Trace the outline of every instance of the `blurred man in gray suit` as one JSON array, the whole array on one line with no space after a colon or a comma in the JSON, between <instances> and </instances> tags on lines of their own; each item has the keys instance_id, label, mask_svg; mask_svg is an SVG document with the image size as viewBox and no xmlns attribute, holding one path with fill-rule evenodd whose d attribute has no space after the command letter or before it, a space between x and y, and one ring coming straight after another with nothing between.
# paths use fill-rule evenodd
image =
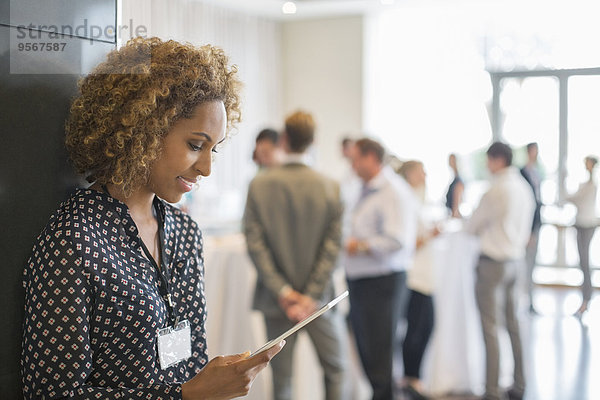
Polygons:
<instances>
[{"instance_id":1,"label":"blurred man in gray suit","mask_svg":"<svg viewBox=\"0 0 600 400\"><path fill-rule=\"evenodd\" d=\"M244 229L249 253L257 271L257 281L253 306L263 313L269 339L276 337L310 314L321 304L329 301L334 297L332 275L340 248L342 208L338 184L313 170L304 163L304 153L314 139L314 121L310 114L299 111L287 117L281 139L281 146L285 153L283 164L257 175L250 184L244 218ZM326 400L342 399L343 374L346 363L346 337L342 316L334 309L314 321L305 328L314 345L324 372ZM287 338L288 344L271 362L273 368L274 396L276 400L291 399L292 356L296 335Z\"/></svg>"}]
</instances>

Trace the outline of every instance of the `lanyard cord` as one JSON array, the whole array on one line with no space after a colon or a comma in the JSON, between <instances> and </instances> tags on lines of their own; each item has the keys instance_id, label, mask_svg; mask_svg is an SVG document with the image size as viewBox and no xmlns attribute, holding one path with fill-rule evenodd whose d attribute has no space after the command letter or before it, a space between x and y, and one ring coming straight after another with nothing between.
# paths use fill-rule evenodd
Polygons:
<instances>
[{"instance_id":1,"label":"lanyard cord","mask_svg":"<svg viewBox=\"0 0 600 400\"><path fill-rule=\"evenodd\" d=\"M155 202L154 209L158 222L158 226L159 238L158 242L161 266L160 268L140 236L140 243L143 251L150 264L155 268L156 272L162 283L162 291L159 286L159 291L168 311L170 321L171 321L175 327L179 321L179 317L176 313L170 290L169 277L165 262L166 256L163 245L164 241L164 222L160 210ZM102 185L102 188L109 196L110 194L106 185Z\"/></svg>"}]
</instances>

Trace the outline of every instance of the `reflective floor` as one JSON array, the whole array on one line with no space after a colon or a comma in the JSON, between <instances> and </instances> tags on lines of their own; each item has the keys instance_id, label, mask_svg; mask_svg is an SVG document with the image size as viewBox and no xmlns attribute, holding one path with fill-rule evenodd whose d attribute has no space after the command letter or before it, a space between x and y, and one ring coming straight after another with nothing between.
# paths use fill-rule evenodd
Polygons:
<instances>
[{"instance_id":1,"label":"reflective floor","mask_svg":"<svg viewBox=\"0 0 600 400\"><path fill-rule=\"evenodd\" d=\"M576 288L536 287L534 302L538 313L534 315L524 312L521 317L528 383L525 400L591 400L600 399L600 292L596 290L588 312L580 319L572 315L581 303L581 295ZM471 400L477 398L472 396L450 396L436 399L443 400Z\"/></svg>"}]
</instances>

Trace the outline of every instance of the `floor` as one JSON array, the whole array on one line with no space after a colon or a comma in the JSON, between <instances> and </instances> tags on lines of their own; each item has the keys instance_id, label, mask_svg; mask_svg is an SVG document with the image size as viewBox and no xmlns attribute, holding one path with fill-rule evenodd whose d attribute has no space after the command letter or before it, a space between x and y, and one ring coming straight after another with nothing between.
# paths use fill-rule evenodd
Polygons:
<instances>
[{"instance_id":1,"label":"floor","mask_svg":"<svg viewBox=\"0 0 600 400\"><path fill-rule=\"evenodd\" d=\"M537 285L534 291L534 303L537 313L531 315L526 306L519 312L525 353L526 375L528 385L524 400L600 400L600 288L595 290L588 312L580 319L573 316L581 301L581 294L577 288L562 286ZM356 378L351 381L345 399L360 400L367 400L371 398L370 389L362 371L353 371L352 376ZM506 334L501 340L502 358L501 385L506 388L511 384L512 362L508 338ZM455 394L432 398L432 400L479 400L474 394ZM294 395L300 400L324 398L322 390L316 395ZM351 346L350 356L353 360L350 364L359 368L360 363L354 347ZM397 382L402 379L402 359L396 361ZM320 378L320 372L315 372L315 376L307 377L307 382L317 382ZM399 395L395 400L410 400ZM308 337L300 337L299 341L303 340L308 341ZM315 358L311 361L316 365L319 361ZM457 364L456 368L465 367ZM295 385L301 387L305 385Z\"/></svg>"},{"instance_id":2,"label":"floor","mask_svg":"<svg viewBox=\"0 0 600 400\"><path fill-rule=\"evenodd\" d=\"M585 400L600 399L600 335L600 292L596 290L588 312L580 319L573 316L581 301L581 295L577 289L571 288L538 286L535 290L534 303L538 314L530 314L524 310L521 315L522 334L525 345L525 360L528 385L525 400ZM436 400L475 400L476 396L455 396L437 397Z\"/></svg>"}]
</instances>

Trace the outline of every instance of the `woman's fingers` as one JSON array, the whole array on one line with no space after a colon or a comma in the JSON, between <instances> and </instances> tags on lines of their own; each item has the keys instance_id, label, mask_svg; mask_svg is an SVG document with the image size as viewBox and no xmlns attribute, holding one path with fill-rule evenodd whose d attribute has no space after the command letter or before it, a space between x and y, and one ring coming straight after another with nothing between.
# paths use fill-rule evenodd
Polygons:
<instances>
[{"instance_id":1,"label":"woman's fingers","mask_svg":"<svg viewBox=\"0 0 600 400\"><path fill-rule=\"evenodd\" d=\"M246 352L234 355L225 356L221 356L223 365L224 364L230 364L246 359L251 353L250 351L246 351Z\"/></svg>"},{"instance_id":2,"label":"woman's fingers","mask_svg":"<svg viewBox=\"0 0 600 400\"><path fill-rule=\"evenodd\" d=\"M186 383L182 384L182 396L184 400L217 399L215 400L230 399L245 395L248 393L257 374L268 365L268 363L283 347L286 341L282 341L271 348L260 353L253 357L249 358L250 352L241 353L236 355L218 356L212 359L200 373Z\"/></svg>"},{"instance_id":3,"label":"woman's fingers","mask_svg":"<svg viewBox=\"0 0 600 400\"><path fill-rule=\"evenodd\" d=\"M250 369L259 366L263 368L267 365L270 360L278 353L279 353L286 343L284 339L281 342L270 348L242 362L247 363Z\"/></svg>"}]
</instances>

